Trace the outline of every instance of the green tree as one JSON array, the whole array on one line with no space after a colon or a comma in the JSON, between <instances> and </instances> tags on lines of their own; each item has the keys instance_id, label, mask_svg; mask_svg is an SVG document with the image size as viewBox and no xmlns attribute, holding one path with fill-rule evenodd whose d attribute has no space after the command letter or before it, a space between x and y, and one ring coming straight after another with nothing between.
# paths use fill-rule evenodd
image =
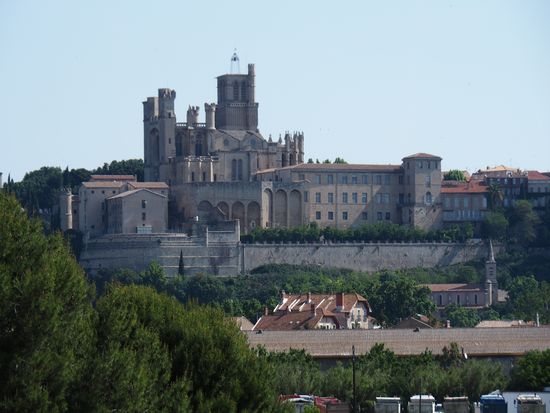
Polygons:
<instances>
[{"instance_id":1,"label":"green tree","mask_svg":"<svg viewBox=\"0 0 550 413\"><path fill-rule=\"evenodd\" d=\"M136 175L138 181L143 181L144 177L144 164L142 159L131 159L127 160L118 161L114 160L110 163L106 163L101 167L99 167L92 172L95 174L122 175Z\"/></svg>"},{"instance_id":2,"label":"green tree","mask_svg":"<svg viewBox=\"0 0 550 413\"><path fill-rule=\"evenodd\" d=\"M530 245L536 238L536 227L539 222L539 219L537 215L533 210L531 203L526 200L519 200L511 210L510 219L510 236L517 242L525 246Z\"/></svg>"},{"instance_id":3,"label":"green tree","mask_svg":"<svg viewBox=\"0 0 550 413\"><path fill-rule=\"evenodd\" d=\"M489 210L490 209L494 211L501 207L504 197L502 187L498 184L490 184L488 187L489 196L488 201Z\"/></svg>"},{"instance_id":4,"label":"green tree","mask_svg":"<svg viewBox=\"0 0 550 413\"><path fill-rule=\"evenodd\" d=\"M336 164L347 164L347 163L344 159L340 157L336 157L333 163Z\"/></svg>"},{"instance_id":5,"label":"green tree","mask_svg":"<svg viewBox=\"0 0 550 413\"><path fill-rule=\"evenodd\" d=\"M485 238L500 240L505 239L509 225L507 218L500 212L489 212L486 216L482 224L482 233Z\"/></svg>"},{"instance_id":6,"label":"green tree","mask_svg":"<svg viewBox=\"0 0 550 413\"><path fill-rule=\"evenodd\" d=\"M549 294L550 290L548 283L544 282L539 283L533 276L521 276L513 279L508 287L508 297L506 305L506 309L513 317L525 320L535 320L538 313L542 322L550 322L549 304L550 300Z\"/></svg>"},{"instance_id":7,"label":"green tree","mask_svg":"<svg viewBox=\"0 0 550 413\"><path fill-rule=\"evenodd\" d=\"M512 372L511 389L516 390L541 390L550 383L550 349L542 351L536 350L528 352L518 360Z\"/></svg>"},{"instance_id":8,"label":"green tree","mask_svg":"<svg viewBox=\"0 0 550 413\"><path fill-rule=\"evenodd\" d=\"M183 252L184 251L180 250L180 254L178 266L178 275L180 276L184 276L184 267Z\"/></svg>"},{"instance_id":9,"label":"green tree","mask_svg":"<svg viewBox=\"0 0 550 413\"><path fill-rule=\"evenodd\" d=\"M0 410L14 412L22 411L61 412L71 410L79 383L83 380L84 370L93 346L93 310L90 303L92 291L87 284L82 270L67 249L64 240L59 236L44 237L40 222L28 220L20 205L13 197L0 193L0 329L0 372Z\"/></svg>"},{"instance_id":10,"label":"green tree","mask_svg":"<svg viewBox=\"0 0 550 413\"><path fill-rule=\"evenodd\" d=\"M450 180L455 181L466 182L467 180L465 175L463 171L454 169L456 170L451 170L445 173L444 176L444 180Z\"/></svg>"},{"instance_id":11,"label":"green tree","mask_svg":"<svg viewBox=\"0 0 550 413\"><path fill-rule=\"evenodd\" d=\"M481 321L480 317L475 309L468 308L456 306L455 304L451 304L445 308L445 312L447 319L451 322L451 326L456 327L474 327Z\"/></svg>"}]
</instances>

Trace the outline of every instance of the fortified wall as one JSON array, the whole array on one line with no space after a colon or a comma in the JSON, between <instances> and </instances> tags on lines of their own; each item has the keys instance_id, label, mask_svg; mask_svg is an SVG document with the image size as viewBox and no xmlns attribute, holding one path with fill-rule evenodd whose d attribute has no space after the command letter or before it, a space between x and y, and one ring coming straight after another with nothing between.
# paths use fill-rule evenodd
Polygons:
<instances>
[{"instance_id":1,"label":"fortified wall","mask_svg":"<svg viewBox=\"0 0 550 413\"><path fill-rule=\"evenodd\" d=\"M183 258L185 276L200 273L224 276L234 276L247 273L261 265L274 264L312 265L322 267L349 268L354 270L371 272L383 269L393 269L443 266L467 262L473 260L485 259L488 255L488 247L484 242L454 243L376 243L310 244L241 244L235 232L230 230L206 231L191 237L181 234L121 234L102 237L89 241L81 256L80 262L86 270L93 273L103 268L129 268L139 271L143 270L153 261L158 262L170 277L178 273L180 254ZM497 245L496 254L501 249Z\"/></svg>"}]
</instances>

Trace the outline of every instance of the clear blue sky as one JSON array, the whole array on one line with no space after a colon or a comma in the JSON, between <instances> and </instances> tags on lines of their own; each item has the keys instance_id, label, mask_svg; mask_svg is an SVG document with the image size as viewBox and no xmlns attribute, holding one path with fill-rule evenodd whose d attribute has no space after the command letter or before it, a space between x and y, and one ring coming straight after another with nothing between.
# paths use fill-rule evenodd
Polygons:
<instances>
[{"instance_id":1,"label":"clear blue sky","mask_svg":"<svg viewBox=\"0 0 550 413\"><path fill-rule=\"evenodd\" d=\"M333 159L338 155L353 163L399 163L402 157L419 151L442 155L444 169L478 169L490 165L505 164L526 169L550 170L550 1L282 1L55 1L0 0L0 171L19 180L25 172L45 165L93 168L106 162L143 156L142 101L163 86L177 90L176 115L184 122L187 105L200 105L203 120L203 103L216 100L215 76L229 72L229 58L237 47L243 72L248 62L257 64L257 99L260 104L260 130L265 137L289 130L305 131L306 158Z\"/></svg>"}]
</instances>

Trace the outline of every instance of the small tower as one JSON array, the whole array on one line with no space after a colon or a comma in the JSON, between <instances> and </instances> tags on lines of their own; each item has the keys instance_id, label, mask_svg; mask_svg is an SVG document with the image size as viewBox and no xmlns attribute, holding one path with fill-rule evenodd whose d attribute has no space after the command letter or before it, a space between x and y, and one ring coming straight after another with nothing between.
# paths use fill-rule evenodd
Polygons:
<instances>
[{"instance_id":1,"label":"small tower","mask_svg":"<svg viewBox=\"0 0 550 413\"><path fill-rule=\"evenodd\" d=\"M230 69L230 74L240 74L240 60L237 54L236 48L235 50L234 48L234 52L231 58Z\"/></svg>"},{"instance_id":2,"label":"small tower","mask_svg":"<svg viewBox=\"0 0 550 413\"><path fill-rule=\"evenodd\" d=\"M72 202L72 195L70 189L64 189L60 194L59 198L60 210L60 227L63 232L73 228Z\"/></svg>"},{"instance_id":3,"label":"small tower","mask_svg":"<svg viewBox=\"0 0 550 413\"><path fill-rule=\"evenodd\" d=\"M498 302L498 284L496 272L497 270L497 265L494 256L493 246L491 240L489 240L489 255L488 259L485 263L485 286L487 293L487 299L486 305L490 306Z\"/></svg>"}]
</instances>

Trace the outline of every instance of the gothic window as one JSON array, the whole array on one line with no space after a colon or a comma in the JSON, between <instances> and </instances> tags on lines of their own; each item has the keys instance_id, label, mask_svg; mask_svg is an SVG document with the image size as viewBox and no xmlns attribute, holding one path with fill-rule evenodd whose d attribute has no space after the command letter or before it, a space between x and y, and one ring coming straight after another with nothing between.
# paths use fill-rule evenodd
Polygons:
<instances>
[{"instance_id":1,"label":"gothic window","mask_svg":"<svg viewBox=\"0 0 550 413\"><path fill-rule=\"evenodd\" d=\"M233 181L237 180L237 160L235 159L232 160L231 173L231 180Z\"/></svg>"},{"instance_id":2,"label":"gothic window","mask_svg":"<svg viewBox=\"0 0 550 413\"><path fill-rule=\"evenodd\" d=\"M282 154L282 167L286 167L287 165L287 159L285 154Z\"/></svg>"},{"instance_id":3,"label":"gothic window","mask_svg":"<svg viewBox=\"0 0 550 413\"><path fill-rule=\"evenodd\" d=\"M195 156L201 156L202 154L202 143L198 142L195 145Z\"/></svg>"},{"instance_id":4,"label":"gothic window","mask_svg":"<svg viewBox=\"0 0 550 413\"><path fill-rule=\"evenodd\" d=\"M241 99L242 101L246 101L247 99L247 87L246 82L242 82L241 87Z\"/></svg>"},{"instance_id":5,"label":"gothic window","mask_svg":"<svg viewBox=\"0 0 550 413\"><path fill-rule=\"evenodd\" d=\"M237 165L237 179L240 181L244 180L243 179L243 161L240 159L239 158Z\"/></svg>"},{"instance_id":6,"label":"gothic window","mask_svg":"<svg viewBox=\"0 0 550 413\"><path fill-rule=\"evenodd\" d=\"M234 81L233 84L233 100L238 101L239 99L239 85L237 81Z\"/></svg>"},{"instance_id":7,"label":"gothic window","mask_svg":"<svg viewBox=\"0 0 550 413\"><path fill-rule=\"evenodd\" d=\"M439 306L442 306L442 295L439 295ZM477 296L476 297L477 299Z\"/></svg>"}]
</instances>

